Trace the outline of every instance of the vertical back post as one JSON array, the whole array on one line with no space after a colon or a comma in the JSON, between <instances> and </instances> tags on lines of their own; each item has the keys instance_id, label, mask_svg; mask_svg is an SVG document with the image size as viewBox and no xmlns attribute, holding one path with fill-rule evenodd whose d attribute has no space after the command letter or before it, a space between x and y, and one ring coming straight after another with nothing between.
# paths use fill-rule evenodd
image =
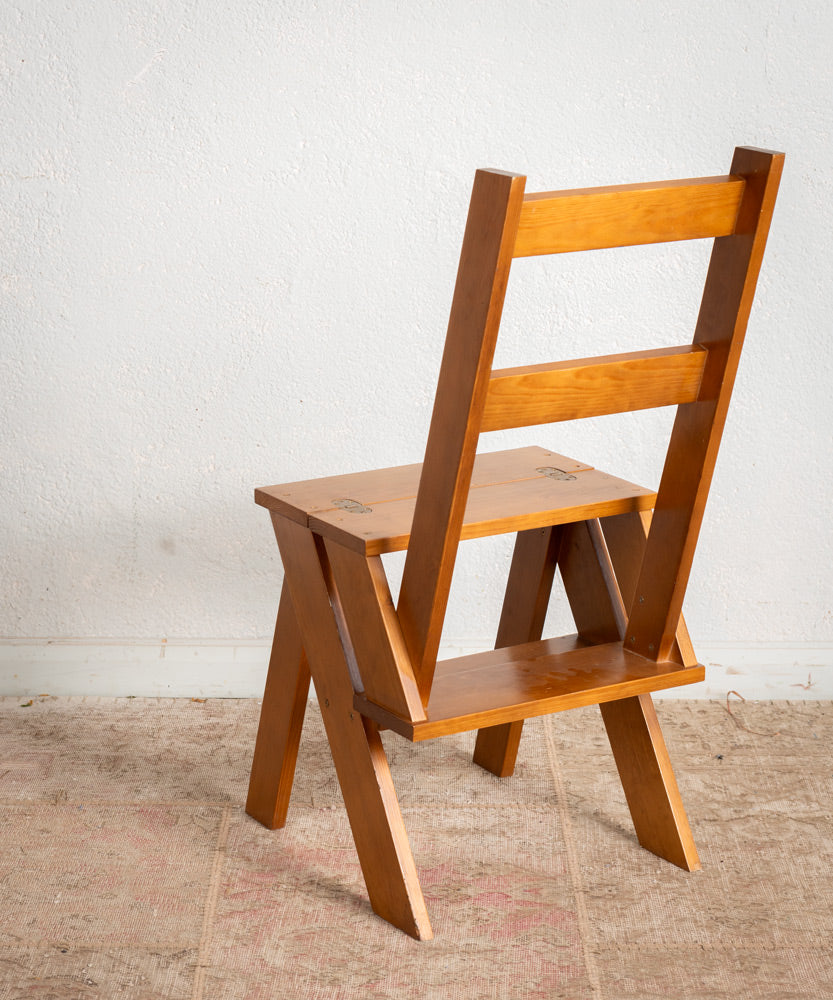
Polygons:
<instances>
[{"instance_id":1,"label":"vertical back post","mask_svg":"<svg viewBox=\"0 0 833 1000\"><path fill-rule=\"evenodd\" d=\"M734 234L715 239L693 342L705 346L709 352L697 401L678 406L642 566L630 614L625 647L653 660L667 660L672 648L729 403L770 224L784 160L784 154L738 146L735 151L730 173L744 178L746 182Z\"/></svg>"},{"instance_id":2,"label":"vertical back post","mask_svg":"<svg viewBox=\"0 0 833 1000\"><path fill-rule=\"evenodd\" d=\"M497 171L476 171L440 373L397 611L424 705L428 702L467 498L525 186L525 177Z\"/></svg>"}]
</instances>

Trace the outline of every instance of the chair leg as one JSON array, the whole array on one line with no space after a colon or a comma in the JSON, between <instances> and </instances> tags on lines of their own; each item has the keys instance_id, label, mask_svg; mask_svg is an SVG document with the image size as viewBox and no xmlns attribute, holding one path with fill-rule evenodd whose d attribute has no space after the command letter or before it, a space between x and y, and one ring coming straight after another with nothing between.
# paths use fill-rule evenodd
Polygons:
<instances>
[{"instance_id":1,"label":"chair leg","mask_svg":"<svg viewBox=\"0 0 833 1000\"><path fill-rule=\"evenodd\" d=\"M541 638L552 586L561 535L560 526L520 531L517 536L504 599L495 648L536 640ZM477 736L473 758L473 762L499 777L509 777L514 771L523 725L523 720L480 729Z\"/></svg>"},{"instance_id":2,"label":"chair leg","mask_svg":"<svg viewBox=\"0 0 833 1000\"><path fill-rule=\"evenodd\" d=\"M263 700L249 784L246 812L268 828L275 829L285 825L309 689L310 675L288 588L285 582L282 590Z\"/></svg>"},{"instance_id":3,"label":"chair leg","mask_svg":"<svg viewBox=\"0 0 833 1000\"><path fill-rule=\"evenodd\" d=\"M605 703L600 706L602 715L639 842L646 849L685 870L694 871L700 868L699 858L650 694Z\"/></svg>"},{"instance_id":4,"label":"chair leg","mask_svg":"<svg viewBox=\"0 0 833 1000\"><path fill-rule=\"evenodd\" d=\"M698 870L699 860L650 694L603 703L600 708L639 842L645 848L686 870ZM624 606L598 522L594 520L571 525L566 530L559 557L559 567L579 633L595 642L613 641L623 636ZM624 547L617 547L616 575L626 580L633 575L625 560ZM633 558L640 558L644 543L632 546ZM643 529L636 517L631 525L634 536Z\"/></svg>"},{"instance_id":5,"label":"chair leg","mask_svg":"<svg viewBox=\"0 0 833 1000\"><path fill-rule=\"evenodd\" d=\"M652 517L652 511L642 511L620 514L605 518L600 521L606 545L618 584L623 604L623 610L632 606ZM686 666L693 666L697 661L682 614L678 624L675 641L671 649L670 658Z\"/></svg>"},{"instance_id":6,"label":"chair leg","mask_svg":"<svg viewBox=\"0 0 833 1000\"><path fill-rule=\"evenodd\" d=\"M377 726L353 709L353 686L330 600L332 582L323 544L318 544L312 532L296 523L273 514L273 522L300 631L306 651L344 801L372 907L377 914L418 940L433 937L408 840Z\"/></svg>"}]
</instances>

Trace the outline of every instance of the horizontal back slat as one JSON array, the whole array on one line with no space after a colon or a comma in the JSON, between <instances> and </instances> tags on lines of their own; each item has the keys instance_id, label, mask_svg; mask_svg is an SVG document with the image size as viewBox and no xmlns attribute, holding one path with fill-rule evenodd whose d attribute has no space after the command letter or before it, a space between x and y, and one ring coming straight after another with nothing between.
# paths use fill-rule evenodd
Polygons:
<instances>
[{"instance_id":1,"label":"horizontal back slat","mask_svg":"<svg viewBox=\"0 0 833 1000\"><path fill-rule=\"evenodd\" d=\"M542 193L525 195L513 256L519 257L671 241L725 236L733 233L745 182L741 177L721 176Z\"/></svg>"},{"instance_id":2,"label":"horizontal back slat","mask_svg":"<svg viewBox=\"0 0 833 1000\"><path fill-rule=\"evenodd\" d=\"M697 398L707 352L702 346L688 346L667 348L492 371L481 430L490 431L690 402Z\"/></svg>"}]
</instances>

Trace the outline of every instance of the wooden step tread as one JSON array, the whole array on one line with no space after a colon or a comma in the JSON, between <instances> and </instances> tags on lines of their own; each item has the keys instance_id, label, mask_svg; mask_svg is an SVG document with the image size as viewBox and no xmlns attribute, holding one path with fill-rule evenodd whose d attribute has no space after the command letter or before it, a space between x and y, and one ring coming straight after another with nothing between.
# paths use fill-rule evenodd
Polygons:
<instances>
[{"instance_id":1,"label":"wooden step tread","mask_svg":"<svg viewBox=\"0 0 833 1000\"><path fill-rule=\"evenodd\" d=\"M535 446L477 455L461 537L466 539L653 508L656 496L655 492L606 474L586 464ZM371 556L407 548L422 465L415 464L262 488L255 491L256 502L350 548Z\"/></svg>"},{"instance_id":2,"label":"wooden step tread","mask_svg":"<svg viewBox=\"0 0 833 1000\"><path fill-rule=\"evenodd\" d=\"M584 705L596 704L704 680L705 670L701 664L685 667L673 662L655 662L624 649L622 643L590 644L575 636L563 636L438 662L425 722L414 722L401 718L357 694L354 703L358 711L415 742L445 735L552 713Z\"/></svg>"}]
</instances>

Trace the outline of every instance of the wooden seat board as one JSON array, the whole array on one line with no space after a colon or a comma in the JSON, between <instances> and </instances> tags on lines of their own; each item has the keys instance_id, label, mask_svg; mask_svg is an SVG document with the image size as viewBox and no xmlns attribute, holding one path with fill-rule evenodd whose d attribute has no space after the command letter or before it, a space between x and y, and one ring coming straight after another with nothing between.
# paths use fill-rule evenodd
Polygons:
<instances>
[{"instance_id":1,"label":"wooden seat board","mask_svg":"<svg viewBox=\"0 0 833 1000\"><path fill-rule=\"evenodd\" d=\"M255 492L256 503L306 525L309 515L338 509L333 500L351 499L368 506L416 497L423 463L414 464L365 471L259 488ZM477 456L470 488L475 489L499 483L537 477L540 466L554 466L569 474L592 469L589 465L537 446L482 453Z\"/></svg>"},{"instance_id":2,"label":"wooden seat board","mask_svg":"<svg viewBox=\"0 0 833 1000\"><path fill-rule=\"evenodd\" d=\"M461 537L465 539L650 508L655 498L655 492L595 470L592 466L544 448L532 446L477 455ZM407 549L422 469L421 463L385 469L362 472L257 489L255 498L260 505L368 556ZM356 502L353 510L333 505L339 499ZM566 478L558 479L546 473L552 470Z\"/></svg>"},{"instance_id":3,"label":"wooden seat board","mask_svg":"<svg viewBox=\"0 0 833 1000\"><path fill-rule=\"evenodd\" d=\"M590 644L575 636L564 636L470 655L438 662L425 722L411 722L394 715L368 701L363 695L356 695L354 705L359 711L415 742L440 736L499 724L702 681L706 670L700 663L688 668L673 662L654 662L624 649L621 642Z\"/></svg>"},{"instance_id":4,"label":"wooden seat board","mask_svg":"<svg viewBox=\"0 0 833 1000\"><path fill-rule=\"evenodd\" d=\"M486 485L470 490L460 537L464 540L640 510L650 509L655 501L655 492L593 469L584 469L571 474L574 478L564 480L551 478L541 473L529 478ZM369 513L361 514L334 509L309 516L309 527L318 534L368 555L377 555L408 548L416 498L409 497L374 506Z\"/></svg>"}]
</instances>

